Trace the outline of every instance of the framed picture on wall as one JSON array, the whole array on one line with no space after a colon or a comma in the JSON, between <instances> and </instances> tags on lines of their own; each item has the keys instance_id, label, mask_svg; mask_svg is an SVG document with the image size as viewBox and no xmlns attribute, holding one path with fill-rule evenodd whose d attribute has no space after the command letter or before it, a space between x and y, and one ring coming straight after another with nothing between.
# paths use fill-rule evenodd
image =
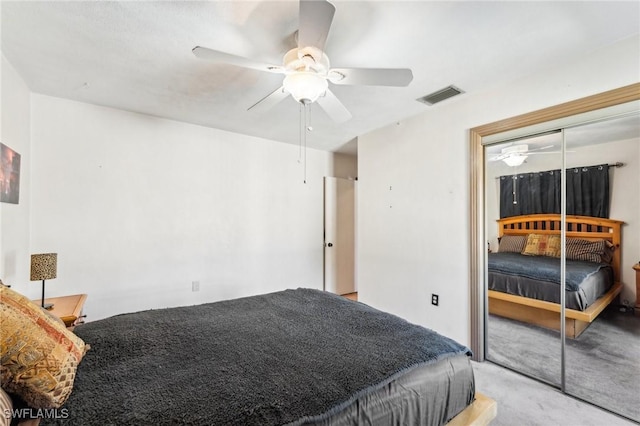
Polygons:
<instances>
[{"instance_id":1,"label":"framed picture on wall","mask_svg":"<svg viewBox=\"0 0 640 426\"><path fill-rule=\"evenodd\" d=\"M12 149L0 142L0 202L15 204L19 204L20 172L20 155Z\"/></svg>"}]
</instances>

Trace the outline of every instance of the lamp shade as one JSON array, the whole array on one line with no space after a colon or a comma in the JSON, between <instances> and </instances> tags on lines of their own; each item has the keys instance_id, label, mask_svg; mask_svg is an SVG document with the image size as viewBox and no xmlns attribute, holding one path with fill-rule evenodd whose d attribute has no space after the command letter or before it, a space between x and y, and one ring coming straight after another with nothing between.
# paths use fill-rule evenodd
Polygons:
<instances>
[{"instance_id":1,"label":"lamp shade","mask_svg":"<svg viewBox=\"0 0 640 426\"><path fill-rule=\"evenodd\" d=\"M30 281L35 281L53 279L57 277L57 253L45 253L43 254L35 254L31 255Z\"/></svg>"}]
</instances>

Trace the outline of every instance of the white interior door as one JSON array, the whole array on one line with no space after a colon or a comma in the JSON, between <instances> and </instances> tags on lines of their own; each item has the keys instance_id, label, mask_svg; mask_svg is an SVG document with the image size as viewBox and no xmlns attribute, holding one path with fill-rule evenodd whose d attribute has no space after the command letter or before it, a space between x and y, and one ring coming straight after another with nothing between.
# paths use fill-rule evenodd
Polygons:
<instances>
[{"instance_id":1,"label":"white interior door","mask_svg":"<svg viewBox=\"0 0 640 426\"><path fill-rule=\"evenodd\" d=\"M355 282L355 181L341 178L324 177L324 227L325 231L324 250L324 290L338 294L346 294L356 291Z\"/></svg>"}]
</instances>

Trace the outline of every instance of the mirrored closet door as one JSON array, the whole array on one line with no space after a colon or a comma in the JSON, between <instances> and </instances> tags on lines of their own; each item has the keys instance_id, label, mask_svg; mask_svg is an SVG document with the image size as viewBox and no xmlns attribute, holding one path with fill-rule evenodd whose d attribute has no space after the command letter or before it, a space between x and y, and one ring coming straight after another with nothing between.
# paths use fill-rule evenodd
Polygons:
<instances>
[{"instance_id":1,"label":"mirrored closet door","mask_svg":"<svg viewBox=\"0 0 640 426\"><path fill-rule=\"evenodd\" d=\"M485 312L485 356L488 360L549 384L568 394L635 421L640 421L640 361L640 313L636 307L635 265L640 259L640 103L636 101L588 113L531 129L523 129L484 140L484 235L487 247L484 265L484 278L487 308Z\"/></svg>"},{"instance_id":2,"label":"mirrored closet door","mask_svg":"<svg viewBox=\"0 0 640 426\"><path fill-rule=\"evenodd\" d=\"M488 289L487 359L526 375L559 387L561 383L561 359L560 318L557 312L542 310L541 305L561 302L559 218L561 207L562 177L562 132L551 131L529 137L513 139L487 146L485 169L486 218L485 231L487 246L486 280Z\"/></svg>"},{"instance_id":3,"label":"mirrored closet door","mask_svg":"<svg viewBox=\"0 0 640 426\"><path fill-rule=\"evenodd\" d=\"M566 337L565 389L568 393L636 421L640 421L640 315L634 314L635 294L635 277L633 267L640 259L640 116L637 112L565 129L567 179L567 214L579 208L583 215L601 219L600 226L593 225L591 229L577 230L588 238L590 242L581 242L581 238L567 238L566 257L567 271L577 268L586 268L590 275L580 283L581 309L594 318L577 338ZM600 232L601 236L591 235Z\"/></svg>"}]
</instances>

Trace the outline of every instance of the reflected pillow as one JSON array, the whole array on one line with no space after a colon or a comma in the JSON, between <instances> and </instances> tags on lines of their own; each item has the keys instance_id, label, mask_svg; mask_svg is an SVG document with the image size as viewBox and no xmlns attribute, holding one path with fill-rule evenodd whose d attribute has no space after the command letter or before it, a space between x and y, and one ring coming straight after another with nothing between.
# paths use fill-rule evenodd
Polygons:
<instances>
[{"instance_id":1,"label":"reflected pillow","mask_svg":"<svg viewBox=\"0 0 640 426\"><path fill-rule=\"evenodd\" d=\"M500 252L510 252L521 253L524 249L527 239L527 235L503 235L500 240L498 250Z\"/></svg>"},{"instance_id":2,"label":"reflected pillow","mask_svg":"<svg viewBox=\"0 0 640 426\"><path fill-rule=\"evenodd\" d=\"M611 263L615 246L608 241L603 239L597 240L588 240L576 238L567 238L566 245L566 258L570 260L579 260L597 263Z\"/></svg>"},{"instance_id":3,"label":"reflected pillow","mask_svg":"<svg viewBox=\"0 0 640 426\"><path fill-rule=\"evenodd\" d=\"M547 256L560 257L560 235L536 234L529 234L524 248L522 251L523 255Z\"/></svg>"},{"instance_id":4,"label":"reflected pillow","mask_svg":"<svg viewBox=\"0 0 640 426\"><path fill-rule=\"evenodd\" d=\"M560 257L561 253L561 235L547 235L547 244L543 254L545 256L556 257Z\"/></svg>"}]
</instances>

